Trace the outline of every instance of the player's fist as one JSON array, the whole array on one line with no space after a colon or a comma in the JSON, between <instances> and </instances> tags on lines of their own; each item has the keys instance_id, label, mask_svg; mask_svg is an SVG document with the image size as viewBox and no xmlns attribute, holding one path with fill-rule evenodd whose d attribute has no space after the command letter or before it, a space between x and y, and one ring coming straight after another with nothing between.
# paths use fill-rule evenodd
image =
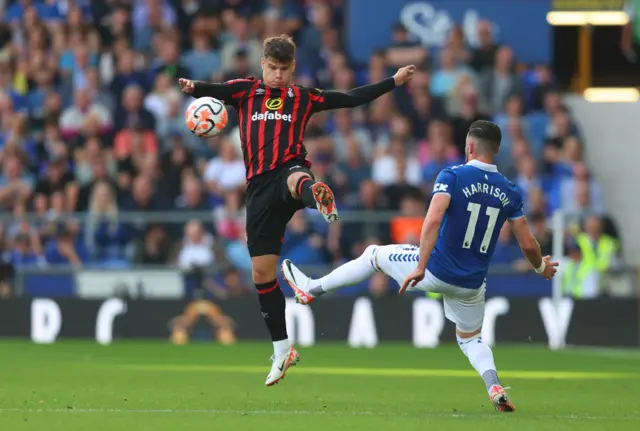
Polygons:
<instances>
[{"instance_id":1,"label":"player's fist","mask_svg":"<svg viewBox=\"0 0 640 431\"><path fill-rule=\"evenodd\" d=\"M179 84L181 88L182 92L186 93L187 94L192 94L195 89L195 85L194 81L182 78L179 79Z\"/></svg>"},{"instance_id":2,"label":"player's fist","mask_svg":"<svg viewBox=\"0 0 640 431\"><path fill-rule=\"evenodd\" d=\"M542 276L546 279L549 280L554 277L557 272L557 267L559 266L559 262L551 261L551 256L546 256L542 258L545 265L545 269L539 274Z\"/></svg>"},{"instance_id":3,"label":"player's fist","mask_svg":"<svg viewBox=\"0 0 640 431\"><path fill-rule=\"evenodd\" d=\"M416 68L414 65L411 65L400 68L393 77L396 85L397 86L403 85L411 80L415 72Z\"/></svg>"}]
</instances>

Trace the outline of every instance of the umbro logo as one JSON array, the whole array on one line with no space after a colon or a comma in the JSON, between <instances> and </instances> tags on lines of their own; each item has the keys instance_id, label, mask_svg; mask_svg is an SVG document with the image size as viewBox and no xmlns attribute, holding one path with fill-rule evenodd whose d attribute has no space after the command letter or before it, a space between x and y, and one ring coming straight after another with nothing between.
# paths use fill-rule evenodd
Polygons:
<instances>
[{"instance_id":1,"label":"umbro logo","mask_svg":"<svg viewBox=\"0 0 640 431\"><path fill-rule=\"evenodd\" d=\"M259 95L263 94L265 93L265 89L259 88L255 90L255 93Z\"/></svg>"}]
</instances>

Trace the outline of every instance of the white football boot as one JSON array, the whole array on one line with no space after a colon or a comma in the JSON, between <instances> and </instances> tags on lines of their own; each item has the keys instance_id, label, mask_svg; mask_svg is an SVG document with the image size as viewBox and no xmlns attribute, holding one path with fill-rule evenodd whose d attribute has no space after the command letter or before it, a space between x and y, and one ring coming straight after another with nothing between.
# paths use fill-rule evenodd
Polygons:
<instances>
[{"instance_id":1,"label":"white football boot","mask_svg":"<svg viewBox=\"0 0 640 431\"><path fill-rule=\"evenodd\" d=\"M276 384L285 377L287 370L292 366L296 365L299 360L299 353L291 346L288 351L281 355L275 355L271 356L272 364L271 370L266 379L265 384L267 386L272 386Z\"/></svg>"},{"instance_id":2,"label":"white football boot","mask_svg":"<svg viewBox=\"0 0 640 431\"><path fill-rule=\"evenodd\" d=\"M285 279L292 289L295 295L296 302L303 305L309 305L315 298L315 296L308 292L308 287L311 281L311 279L299 270L289 259L285 259L282 263L282 271Z\"/></svg>"}]
</instances>

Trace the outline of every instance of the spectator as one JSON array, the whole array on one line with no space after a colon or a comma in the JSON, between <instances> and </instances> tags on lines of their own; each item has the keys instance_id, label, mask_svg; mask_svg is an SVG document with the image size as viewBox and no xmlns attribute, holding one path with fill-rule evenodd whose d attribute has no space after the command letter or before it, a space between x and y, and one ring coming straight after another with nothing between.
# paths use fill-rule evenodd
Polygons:
<instances>
[{"instance_id":1,"label":"spectator","mask_svg":"<svg viewBox=\"0 0 640 431\"><path fill-rule=\"evenodd\" d=\"M115 125L116 131L120 131L126 128L138 127L144 130L150 131L155 130L155 119L151 113L143 107L143 89L137 85L131 84L124 89L121 109L116 110Z\"/></svg>"},{"instance_id":2,"label":"spectator","mask_svg":"<svg viewBox=\"0 0 640 431\"><path fill-rule=\"evenodd\" d=\"M557 90L555 86L552 82L552 74L547 65L539 65L535 67L535 84L531 92L530 108L535 111L543 111L544 99L549 92Z\"/></svg>"},{"instance_id":3,"label":"spectator","mask_svg":"<svg viewBox=\"0 0 640 431\"><path fill-rule=\"evenodd\" d=\"M111 83L110 87L115 96L117 105L120 106L122 96L125 90L129 86L136 86L143 89L146 85L146 78L143 73L135 70L134 55L132 51L126 50L121 54L117 60L117 71Z\"/></svg>"},{"instance_id":4,"label":"spectator","mask_svg":"<svg viewBox=\"0 0 640 431\"><path fill-rule=\"evenodd\" d=\"M239 15L234 15L229 24L230 40L224 46L222 50L222 66L224 71L229 72L233 70L231 68L234 63L234 56L241 50L247 53L247 63L253 65L258 64L262 55L262 47L260 42L250 34L248 21L246 17Z\"/></svg>"},{"instance_id":5,"label":"spectator","mask_svg":"<svg viewBox=\"0 0 640 431\"><path fill-rule=\"evenodd\" d=\"M373 153L373 143L370 133L364 127L354 126L351 115L351 111L347 109L336 110L333 116L335 126L335 130L332 134L334 152L338 162L345 162L347 154L347 139L353 139L358 144L358 150L366 160L370 160Z\"/></svg>"},{"instance_id":6,"label":"spectator","mask_svg":"<svg viewBox=\"0 0 640 431\"><path fill-rule=\"evenodd\" d=\"M399 138L393 137L388 152L374 160L372 170L372 177L375 182L383 186L389 186L396 184L405 183L416 186L420 184L421 178L421 170L419 162L414 157L410 157L406 152L404 142Z\"/></svg>"},{"instance_id":7,"label":"spectator","mask_svg":"<svg viewBox=\"0 0 640 431\"><path fill-rule=\"evenodd\" d=\"M134 212L148 212L159 211L165 208L164 204L154 191L150 179L144 176L138 176L133 181L131 189L132 191L130 199L126 202L122 210ZM128 225L128 234L130 238L141 238L148 224L148 223L142 216Z\"/></svg>"},{"instance_id":8,"label":"spectator","mask_svg":"<svg viewBox=\"0 0 640 431\"><path fill-rule=\"evenodd\" d=\"M88 89L79 89L75 91L74 100L74 105L64 110L60 119L60 127L63 139L72 139L82 135L87 135L93 132L104 134L111 130L112 123L111 115L106 106L101 105L97 103L92 103Z\"/></svg>"},{"instance_id":9,"label":"spectator","mask_svg":"<svg viewBox=\"0 0 640 431\"><path fill-rule=\"evenodd\" d=\"M523 255L518 244L514 238L510 227L508 223L504 223L499 234L492 260L492 263L506 267L514 267Z\"/></svg>"},{"instance_id":10,"label":"spectator","mask_svg":"<svg viewBox=\"0 0 640 431\"><path fill-rule=\"evenodd\" d=\"M494 42L493 37L493 31L491 22L484 20L479 20L477 27L478 46L473 51L470 65L476 72L481 73L493 67L498 47Z\"/></svg>"},{"instance_id":11,"label":"spectator","mask_svg":"<svg viewBox=\"0 0 640 431\"><path fill-rule=\"evenodd\" d=\"M152 265L164 265L168 263L169 259L170 245L168 236L166 230L160 225L154 224L148 226L142 238L134 242L133 262L137 264Z\"/></svg>"},{"instance_id":12,"label":"spectator","mask_svg":"<svg viewBox=\"0 0 640 431\"><path fill-rule=\"evenodd\" d=\"M88 220L85 234L86 242L92 256L100 260L119 258L123 257L123 247L127 241L126 233L118 218L118 209L115 195L109 183L105 182L97 182L93 188L91 195L88 211Z\"/></svg>"},{"instance_id":13,"label":"spectator","mask_svg":"<svg viewBox=\"0 0 640 431\"><path fill-rule=\"evenodd\" d=\"M59 265L64 266L69 265L76 269L81 269L89 260L89 254L86 247L70 230L64 229L53 239L45 246L45 257L47 262L52 265Z\"/></svg>"},{"instance_id":14,"label":"spectator","mask_svg":"<svg viewBox=\"0 0 640 431\"><path fill-rule=\"evenodd\" d=\"M71 212L76 206L79 189L74 177L73 173L68 170L66 161L57 159L48 163L46 177L37 182L35 189L35 199L40 195L49 200L54 192L62 192L65 196L65 202Z\"/></svg>"},{"instance_id":15,"label":"spectator","mask_svg":"<svg viewBox=\"0 0 640 431\"><path fill-rule=\"evenodd\" d=\"M459 25L455 25L449 33L445 47L452 52L453 58L456 64L469 64L471 60L471 52L468 48L466 39L463 28Z\"/></svg>"},{"instance_id":16,"label":"spectator","mask_svg":"<svg viewBox=\"0 0 640 431\"><path fill-rule=\"evenodd\" d=\"M208 164L204 173L204 179L207 183L207 187L210 193L218 196L222 196L227 192L243 188L245 184L245 169L244 164L237 152L230 139L224 139L222 143L219 156L211 160Z\"/></svg>"},{"instance_id":17,"label":"spectator","mask_svg":"<svg viewBox=\"0 0 640 431\"><path fill-rule=\"evenodd\" d=\"M342 197L347 199L351 199L353 195L358 193L359 184L371 177L371 167L361 152L361 148L354 136L350 136L346 141L346 154L345 161L338 163L337 167L332 176L333 183L337 188L338 194Z\"/></svg>"},{"instance_id":18,"label":"spectator","mask_svg":"<svg viewBox=\"0 0 640 431\"><path fill-rule=\"evenodd\" d=\"M484 71L481 80L481 99L486 111L492 113L497 113L501 111L505 105L506 100L514 94L523 95L523 87L518 77L513 71L514 62L513 51L509 48L503 45L495 52L495 64L493 69Z\"/></svg>"},{"instance_id":19,"label":"spectator","mask_svg":"<svg viewBox=\"0 0 640 431\"><path fill-rule=\"evenodd\" d=\"M376 273L370 278L368 289L371 296L375 298L380 298L395 295L395 293L389 287L389 278L381 273Z\"/></svg>"},{"instance_id":20,"label":"spectator","mask_svg":"<svg viewBox=\"0 0 640 431\"><path fill-rule=\"evenodd\" d=\"M193 220L186 224L184 242L178 257L178 266L184 270L189 270L209 267L214 263L215 257L212 249L214 242L213 237L205 231L199 221Z\"/></svg>"},{"instance_id":21,"label":"spectator","mask_svg":"<svg viewBox=\"0 0 640 431\"><path fill-rule=\"evenodd\" d=\"M181 210L192 211L205 211L210 210L210 206L206 198L200 181L194 176L185 176L182 182L182 193L176 198L175 207Z\"/></svg>"},{"instance_id":22,"label":"spectator","mask_svg":"<svg viewBox=\"0 0 640 431\"><path fill-rule=\"evenodd\" d=\"M295 213L290 222L286 231L281 254L284 257L295 258L299 265L305 265L327 263L329 259L328 253L325 247L325 240L322 236L314 231L308 223L307 218L304 212L300 211Z\"/></svg>"},{"instance_id":23,"label":"spectator","mask_svg":"<svg viewBox=\"0 0 640 431\"><path fill-rule=\"evenodd\" d=\"M37 241L39 242L37 235L31 235L24 233L18 233L13 242L13 249L5 254L3 257L3 261L10 264L15 268L31 267L35 266L40 267L46 266L46 261L42 255L36 251L37 249L32 246L32 242Z\"/></svg>"},{"instance_id":24,"label":"spectator","mask_svg":"<svg viewBox=\"0 0 640 431\"><path fill-rule=\"evenodd\" d=\"M24 172L23 164L19 158L15 156L4 157L3 166L3 172L0 176L0 207L6 209L11 208L15 205L24 203L31 194L33 187L34 181L31 175Z\"/></svg>"},{"instance_id":25,"label":"spectator","mask_svg":"<svg viewBox=\"0 0 640 431\"><path fill-rule=\"evenodd\" d=\"M453 50L448 48L443 48L440 53L440 67L434 74L431 80L431 94L437 97L444 97L452 95L454 90L457 86L460 79L463 74L471 75L472 72L464 66L456 62L455 54Z\"/></svg>"},{"instance_id":26,"label":"spectator","mask_svg":"<svg viewBox=\"0 0 640 431\"><path fill-rule=\"evenodd\" d=\"M588 169L582 161L574 165L573 170L573 177L564 179L560 184L560 189L562 206L562 210L568 214L579 215L587 213L604 214L604 201L602 189L599 183L590 177Z\"/></svg>"},{"instance_id":27,"label":"spectator","mask_svg":"<svg viewBox=\"0 0 640 431\"><path fill-rule=\"evenodd\" d=\"M210 36L204 31L192 32L191 38L193 48L182 57L182 61L188 71L188 75L190 79L199 80L210 80L212 76L219 72L222 67L220 51L212 49L210 41Z\"/></svg>"},{"instance_id":28,"label":"spectator","mask_svg":"<svg viewBox=\"0 0 640 431\"><path fill-rule=\"evenodd\" d=\"M244 282L241 273L235 269L230 269L224 274L223 283L221 284L211 279L205 280L205 285L208 291L211 292L214 297L218 299L228 299L244 297L251 293L251 289Z\"/></svg>"},{"instance_id":29,"label":"spectator","mask_svg":"<svg viewBox=\"0 0 640 431\"><path fill-rule=\"evenodd\" d=\"M162 155L160 163L162 174L162 187L169 199L174 199L180 194L183 180L188 176L194 176L194 172L195 158L191 152L181 141L179 136L172 138L172 144L170 150Z\"/></svg>"},{"instance_id":30,"label":"spectator","mask_svg":"<svg viewBox=\"0 0 640 431\"><path fill-rule=\"evenodd\" d=\"M167 35L167 36L161 38L161 44L160 46L161 54L160 58L156 61L155 67L151 71L149 78L150 83L154 82L156 78L159 74L164 74L175 80L181 77L188 76L189 72L181 63L179 52L179 45L177 39L174 39Z\"/></svg>"},{"instance_id":31,"label":"spectator","mask_svg":"<svg viewBox=\"0 0 640 431\"><path fill-rule=\"evenodd\" d=\"M422 65L426 60L428 56L428 51L417 42L411 41L409 33L403 24L398 23L393 26L392 41L391 45L387 50L387 63L389 67L401 67L408 64Z\"/></svg>"}]
</instances>

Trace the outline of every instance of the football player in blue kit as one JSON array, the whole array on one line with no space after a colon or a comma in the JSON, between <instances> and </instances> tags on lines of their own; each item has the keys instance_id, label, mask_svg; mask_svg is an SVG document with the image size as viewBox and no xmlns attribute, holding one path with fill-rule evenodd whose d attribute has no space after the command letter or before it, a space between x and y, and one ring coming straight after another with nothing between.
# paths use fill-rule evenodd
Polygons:
<instances>
[{"instance_id":1,"label":"football player in blue kit","mask_svg":"<svg viewBox=\"0 0 640 431\"><path fill-rule=\"evenodd\" d=\"M445 316L456 325L456 333L459 346L484 381L492 403L498 411L509 412L516 410L499 381L491 348L480 338L484 314L486 284L485 280L500 230L507 219L525 256L539 275L550 280L556 273L558 264L548 256L544 257L524 215L522 198L515 185L498 172L493 160L500 148L501 132L497 125L488 121L476 121L470 127L466 142L466 164L442 170L436 179L428 212L423 223L419 248L411 245L369 246L360 257L341 266L320 279L310 279L289 260L283 261L282 267L285 278L291 286L299 303L308 304L322 294L362 282L377 272L382 272L399 282L401 295L408 289L439 293L443 296Z\"/></svg>"}]
</instances>

